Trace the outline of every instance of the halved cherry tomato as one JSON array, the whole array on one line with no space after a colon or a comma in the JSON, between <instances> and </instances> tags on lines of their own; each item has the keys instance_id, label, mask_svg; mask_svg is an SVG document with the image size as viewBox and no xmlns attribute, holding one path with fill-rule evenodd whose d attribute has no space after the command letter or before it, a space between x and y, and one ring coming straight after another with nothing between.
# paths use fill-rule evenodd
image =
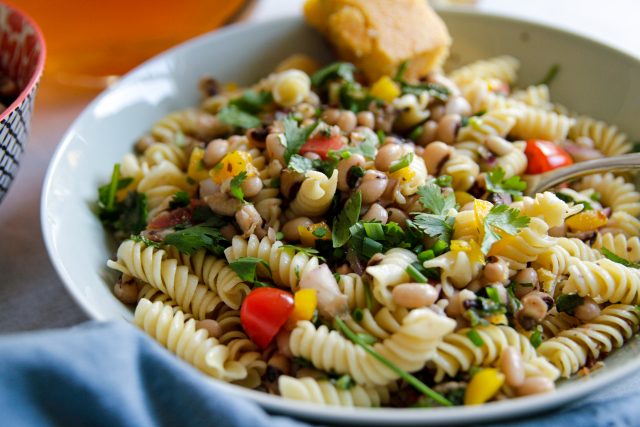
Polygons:
<instances>
[{"instance_id":1,"label":"halved cherry tomato","mask_svg":"<svg viewBox=\"0 0 640 427\"><path fill-rule=\"evenodd\" d=\"M313 152L319 155L324 159L326 159L329 151L332 150L336 151L343 147L342 139L340 134L330 135L332 136L326 136L320 132L309 139L299 150L300 155L303 155L308 152Z\"/></svg>"},{"instance_id":2,"label":"halved cherry tomato","mask_svg":"<svg viewBox=\"0 0 640 427\"><path fill-rule=\"evenodd\" d=\"M527 174L540 174L558 168L573 164L573 160L567 152L559 146L552 142L543 140L529 139L526 145L525 154L528 160Z\"/></svg>"},{"instance_id":3,"label":"halved cherry tomato","mask_svg":"<svg viewBox=\"0 0 640 427\"><path fill-rule=\"evenodd\" d=\"M265 287L255 289L247 296L242 305L240 312L240 318L242 326L250 338L261 348L266 348L283 326L292 313L294 306L294 298L292 294L281 289Z\"/></svg>"},{"instance_id":4,"label":"halved cherry tomato","mask_svg":"<svg viewBox=\"0 0 640 427\"><path fill-rule=\"evenodd\" d=\"M191 220L192 216L192 211L187 208L177 208L171 211L165 211L154 217L148 225L148 229L163 229L176 226L176 225L184 223Z\"/></svg>"}]
</instances>

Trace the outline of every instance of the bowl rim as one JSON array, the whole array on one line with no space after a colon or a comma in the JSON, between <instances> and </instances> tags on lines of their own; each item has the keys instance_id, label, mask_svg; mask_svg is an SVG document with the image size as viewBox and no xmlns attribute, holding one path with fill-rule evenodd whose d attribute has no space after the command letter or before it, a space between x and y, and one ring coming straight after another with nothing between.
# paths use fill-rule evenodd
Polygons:
<instances>
[{"instance_id":1,"label":"bowl rim","mask_svg":"<svg viewBox=\"0 0 640 427\"><path fill-rule=\"evenodd\" d=\"M577 382L547 394L528 396L476 406L429 408L348 408L336 406L324 406L306 402L289 400L262 392L246 389L214 379L209 379L215 387L240 397L248 397L268 410L305 419L327 422L379 425L394 424L462 424L493 421L521 416L528 416L542 410L553 409L574 401L632 373L640 368L640 357L617 367L610 367L609 371L595 377L586 377ZM301 16L290 16L258 22L243 22L201 35L172 47L137 66L94 99L73 122L63 136L48 167L44 182L40 209L42 233L51 262L67 290L83 311L92 318L102 321L113 319L99 313L96 308L86 305L79 288L67 285L73 281L62 263L55 256L57 252L51 226L46 219L46 211L52 186L54 173L62 159L66 147L71 143L75 128L102 99L138 77L149 64L160 61L186 47L206 42L209 38L240 33L251 28L258 30L263 27L303 21ZM436 9L440 14L468 17L482 16L499 21L520 23L528 26L558 33L571 39L585 41L624 57L633 62L640 63L640 57L586 35L580 34L548 24L496 12L450 7Z\"/></svg>"},{"instance_id":2,"label":"bowl rim","mask_svg":"<svg viewBox=\"0 0 640 427\"><path fill-rule=\"evenodd\" d=\"M46 54L46 45L44 36L42 31L34 19L21 9L13 5L2 3L0 7L4 7L11 10L19 15L26 20L26 21L33 30L40 47L40 51L38 57L35 69L28 83L22 90L18 97L0 114L0 121L4 120L7 117L20 106L38 83L40 78L42 75L44 70Z\"/></svg>"}]
</instances>

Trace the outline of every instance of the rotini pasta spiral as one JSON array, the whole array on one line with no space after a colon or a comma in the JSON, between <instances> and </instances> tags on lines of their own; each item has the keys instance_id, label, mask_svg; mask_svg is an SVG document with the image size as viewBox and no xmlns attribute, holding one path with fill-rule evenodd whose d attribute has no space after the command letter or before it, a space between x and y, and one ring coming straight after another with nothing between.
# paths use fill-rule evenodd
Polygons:
<instances>
[{"instance_id":1,"label":"rotini pasta spiral","mask_svg":"<svg viewBox=\"0 0 640 427\"><path fill-rule=\"evenodd\" d=\"M357 333L365 333L380 339L388 338L390 334L394 333L400 328L402 320L408 313L408 309L400 308L393 311L387 307L383 307L374 314L367 308L362 309L362 320L357 321L351 316L344 321L350 329Z\"/></svg>"},{"instance_id":2,"label":"rotini pasta spiral","mask_svg":"<svg viewBox=\"0 0 640 427\"><path fill-rule=\"evenodd\" d=\"M243 257L255 257L264 260L270 267L273 281L278 285L297 290L300 279L304 273L319 266L320 263L317 257L311 257L303 253L287 248L282 248L283 244L281 241L271 242L268 237L264 237L261 241L256 235L251 235L247 240L239 236L235 236L232 240L231 246L225 250L225 255L229 263Z\"/></svg>"},{"instance_id":3,"label":"rotini pasta spiral","mask_svg":"<svg viewBox=\"0 0 640 427\"><path fill-rule=\"evenodd\" d=\"M521 229L515 236L505 236L491 247L489 254L503 259L507 261L511 270L520 270L526 268L527 264L535 260L550 247L554 245L554 239L548 236L548 227L546 223L538 218L532 218L529 227Z\"/></svg>"},{"instance_id":4,"label":"rotini pasta spiral","mask_svg":"<svg viewBox=\"0 0 640 427\"><path fill-rule=\"evenodd\" d=\"M550 101L550 95L548 86L544 83L539 85L533 85L521 90L517 90L512 94L512 98L533 107L545 110L552 110L553 106Z\"/></svg>"},{"instance_id":5,"label":"rotini pasta spiral","mask_svg":"<svg viewBox=\"0 0 640 427\"><path fill-rule=\"evenodd\" d=\"M391 295L392 287L399 284L408 282L411 280L406 270L409 265L417 261L417 256L413 253L405 249L397 248L393 248L386 252L379 263L375 265L367 267L366 271L372 278L372 292L375 299L382 304L391 307L395 306Z\"/></svg>"},{"instance_id":6,"label":"rotini pasta spiral","mask_svg":"<svg viewBox=\"0 0 640 427\"><path fill-rule=\"evenodd\" d=\"M554 193L546 191L546 192L536 194L534 198L526 196L520 201L513 203L511 207L518 209L522 214L531 217L541 218L549 227L555 227L563 225L566 218L581 211L583 207L582 205L570 206L566 203L557 197Z\"/></svg>"},{"instance_id":7,"label":"rotini pasta spiral","mask_svg":"<svg viewBox=\"0 0 640 427\"><path fill-rule=\"evenodd\" d=\"M172 143L159 143L155 142L145 149L143 156L146 161L147 161L148 165L152 167L164 161L169 161L177 167L181 169L185 169L187 162L187 157L183 150L179 147Z\"/></svg>"},{"instance_id":8,"label":"rotini pasta spiral","mask_svg":"<svg viewBox=\"0 0 640 427\"><path fill-rule=\"evenodd\" d=\"M181 253L173 247L169 247L168 252L169 256L178 260L184 265L188 267L190 272L198 277L201 282L206 285L213 291L219 295L223 302L233 309L238 309L244 298L250 291L249 286L241 280L238 276L228 265L226 261L207 254L204 250L200 250L192 255Z\"/></svg>"},{"instance_id":9,"label":"rotini pasta spiral","mask_svg":"<svg viewBox=\"0 0 640 427\"><path fill-rule=\"evenodd\" d=\"M468 125L461 128L457 136L457 141L474 141L482 143L490 136L506 137L515 124L517 119L521 114L519 110L509 109L500 109L490 111L482 116L470 121Z\"/></svg>"},{"instance_id":10,"label":"rotini pasta spiral","mask_svg":"<svg viewBox=\"0 0 640 427\"><path fill-rule=\"evenodd\" d=\"M398 375L358 346L344 338L336 331L331 331L325 326L316 327L310 322L302 320L292 332L289 341L291 351L295 355L309 360L316 368L341 374L349 374L359 385L385 385L397 379ZM387 339L373 346L375 350L401 368L409 372L420 370L431 356L443 336L453 330L455 322L449 318L439 316L429 309L416 309L403 319L401 327Z\"/></svg>"},{"instance_id":11,"label":"rotini pasta spiral","mask_svg":"<svg viewBox=\"0 0 640 427\"><path fill-rule=\"evenodd\" d=\"M238 362L229 360L229 352L227 347L218 343L215 338L209 338L205 329L196 329L194 318L185 322L184 313L178 311L174 312L172 308L160 302L151 303L148 299L143 299L138 303L134 316L134 323L144 330L164 346L178 356L212 377L227 381L236 381L245 378L247 374L245 367Z\"/></svg>"},{"instance_id":12,"label":"rotini pasta spiral","mask_svg":"<svg viewBox=\"0 0 640 427\"><path fill-rule=\"evenodd\" d=\"M640 194L635 188L633 184L625 182L624 178L615 176L610 172L605 174L595 174L583 178L581 183L576 186L577 190L588 189L592 189L599 193L601 197L600 202L605 206L610 207L613 212L624 212L630 215L635 216L640 215Z\"/></svg>"},{"instance_id":13,"label":"rotini pasta spiral","mask_svg":"<svg viewBox=\"0 0 640 427\"><path fill-rule=\"evenodd\" d=\"M169 143L174 143L176 140L176 134L181 133L192 136L204 141L208 141L229 131L229 126L220 121L217 117L204 111L191 108L169 114L157 122L151 129L151 135L158 141Z\"/></svg>"},{"instance_id":14,"label":"rotini pasta spiral","mask_svg":"<svg viewBox=\"0 0 640 427\"><path fill-rule=\"evenodd\" d=\"M540 254L533 265L536 267L544 268L556 275L562 275L568 273L571 264L573 259L582 260L594 261L603 257L600 252L590 247L581 240L574 238L558 238L553 246L549 247L546 251Z\"/></svg>"},{"instance_id":15,"label":"rotini pasta spiral","mask_svg":"<svg viewBox=\"0 0 640 427\"><path fill-rule=\"evenodd\" d=\"M574 140L582 135L592 139L596 148L604 154L608 156L613 156L627 153L632 150L633 144L628 140L627 135L622 132L615 126L608 125L604 122L586 116L582 116L577 118L570 130L569 137Z\"/></svg>"},{"instance_id":16,"label":"rotini pasta spiral","mask_svg":"<svg viewBox=\"0 0 640 427\"><path fill-rule=\"evenodd\" d=\"M343 294L347 296L348 305L350 310L357 308L367 308L370 304L374 310L378 303L373 297L368 283L365 283L360 275L353 273L340 275L338 282L339 289Z\"/></svg>"},{"instance_id":17,"label":"rotini pasta spiral","mask_svg":"<svg viewBox=\"0 0 640 427\"><path fill-rule=\"evenodd\" d=\"M568 377L586 365L588 359L598 360L601 353L609 353L615 348L620 347L637 332L640 321L639 314L634 305L615 304L604 308L599 316L592 321L581 326L560 332L557 336L542 343L537 349L538 353L556 366L560 370L562 377Z\"/></svg>"},{"instance_id":18,"label":"rotini pasta spiral","mask_svg":"<svg viewBox=\"0 0 640 427\"><path fill-rule=\"evenodd\" d=\"M599 303L607 302L629 304L640 304L640 272L636 269L627 267L607 259L601 259L593 262L572 258L569 268L569 277L562 285L562 293L569 293L575 292L582 296L589 296Z\"/></svg>"},{"instance_id":19,"label":"rotini pasta spiral","mask_svg":"<svg viewBox=\"0 0 640 427\"><path fill-rule=\"evenodd\" d=\"M164 250L145 245L144 243L126 239L118 248L116 261L108 260L108 267L129 275L149 284L167 294L174 300L187 312L193 314L196 319L203 319L221 304L221 300L216 293L209 290L199 280L197 276L189 273L188 267L179 265L176 259L167 258Z\"/></svg>"},{"instance_id":20,"label":"rotini pasta spiral","mask_svg":"<svg viewBox=\"0 0 640 427\"><path fill-rule=\"evenodd\" d=\"M511 56L505 55L485 60L480 60L459 68L454 71L450 74L450 78L459 86L464 86L469 83L476 80L495 78L509 84L515 82L517 72L519 68L519 61Z\"/></svg>"},{"instance_id":21,"label":"rotini pasta spiral","mask_svg":"<svg viewBox=\"0 0 640 427\"><path fill-rule=\"evenodd\" d=\"M560 141L565 140L571 127L575 123L574 119L551 111L547 111L530 107L527 107L522 110L522 114L511 131L512 136L518 138L536 138L554 141Z\"/></svg>"},{"instance_id":22,"label":"rotini pasta spiral","mask_svg":"<svg viewBox=\"0 0 640 427\"><path fill-rule=\"evenodd\" d=\"M452 285L457 288L462 288L468 285L472 280L478 276L484 264L484 258L478 258L468 251L450 251L445 254L424 262L423 265L426 268L441 268L441 282L443 286Z\"/></svg>"},{"instance_id":23,"label":"rotini pasta spiral","mask_svg":"<svg viewBox=\"0 0 640 427\"><path fill-rule=\"evenodd\" d=\"M301 186L295 198L291 204L289 217L293 218L303 216L315 217L323 214L328 210L330 206L337 187L338 177L338 171L334 170L331 177L329 178L321 172L313 171L307 172L306 177Z\"/></svg>"},{"instance_id":24,"label":"rotini pasta spiral","mask_svg":"<svg viewBox=\"0 0 640 427\"><path fill-rule=\"evenodd\" d=\"M640 261L640 239L638 236L629 238L623 234L603 233L597 233L595 241L593 244L593 248L598 249L604 248L614 253L614 254L631 262L636 262Z\"/></svg>"},{"instance_id":25,"label":"rotini pasta spiral","mask_svg":"<svg viewBox=\"0 0 640 427\"><path fill-rule=\"evenodd\" d=\"M452 178L452 187L456 190L461 191L465 191L472 187L476 180L480 172L479 166L473 159L456 149L453 154L444 164L441 169L440 173L451 176Z\"/></svg>"},{"instance_id":26,"label":"rotini pasta spiral","mask_svg":"<svg viewBox=\"0 0 640 427\"><path fill-rule=\"evenodd\" d=\"M281 375L278 380L278 385L281 395L286 398L302 401L311 402L324 405L354 407L378 407L390 400L390 394L388 388L380 386L373 387L356 385L346 390L342 390L333 385L330 381L324 380L319 381L309 377L297 379L286 375Z\"/></svg>"}]
</instances>

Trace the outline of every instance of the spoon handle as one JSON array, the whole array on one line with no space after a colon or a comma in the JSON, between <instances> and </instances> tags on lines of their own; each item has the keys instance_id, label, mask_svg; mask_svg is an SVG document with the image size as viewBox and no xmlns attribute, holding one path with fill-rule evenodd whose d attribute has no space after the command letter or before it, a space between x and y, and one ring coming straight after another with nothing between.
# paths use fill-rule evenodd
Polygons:
<instances>
[{"instance_id":1,"label":"spoon handle","mask_svg":"<svg viewBox=\"0 0 640 427\"><path fill-rule=\"evenodd\" d=\"M609 157L581 162L567 167L557 169L537 175L530 175L525 178L528 184L525 194L531 196L569 180L578 178L596 173L609 172L618 172L633 169L640 169L640 153L633 153L619 156Z\"/></svg>"}]
</instances>

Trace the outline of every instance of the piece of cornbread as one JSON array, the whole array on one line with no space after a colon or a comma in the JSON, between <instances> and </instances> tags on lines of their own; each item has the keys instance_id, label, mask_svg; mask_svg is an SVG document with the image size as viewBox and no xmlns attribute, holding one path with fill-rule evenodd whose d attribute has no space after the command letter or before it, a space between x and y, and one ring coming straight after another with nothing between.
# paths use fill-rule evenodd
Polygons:
<instances>
[{"instance_id":1,"label":"piece of cornbread","mask_svg":"<svg viewBox=\"0 0 640 427\"><path fill-rule=\"evenodd\" d=\"M401 63L410 61L405 74L406 79L413 79L423 76L440 65L446 59L451 41L446 26L425 0L306 0L304 7L304 14L308 22L323 33L334 47L341 59L352 62L362 70L372 82L384 75L393 75Z\"/></svg>"}]
</instances>

